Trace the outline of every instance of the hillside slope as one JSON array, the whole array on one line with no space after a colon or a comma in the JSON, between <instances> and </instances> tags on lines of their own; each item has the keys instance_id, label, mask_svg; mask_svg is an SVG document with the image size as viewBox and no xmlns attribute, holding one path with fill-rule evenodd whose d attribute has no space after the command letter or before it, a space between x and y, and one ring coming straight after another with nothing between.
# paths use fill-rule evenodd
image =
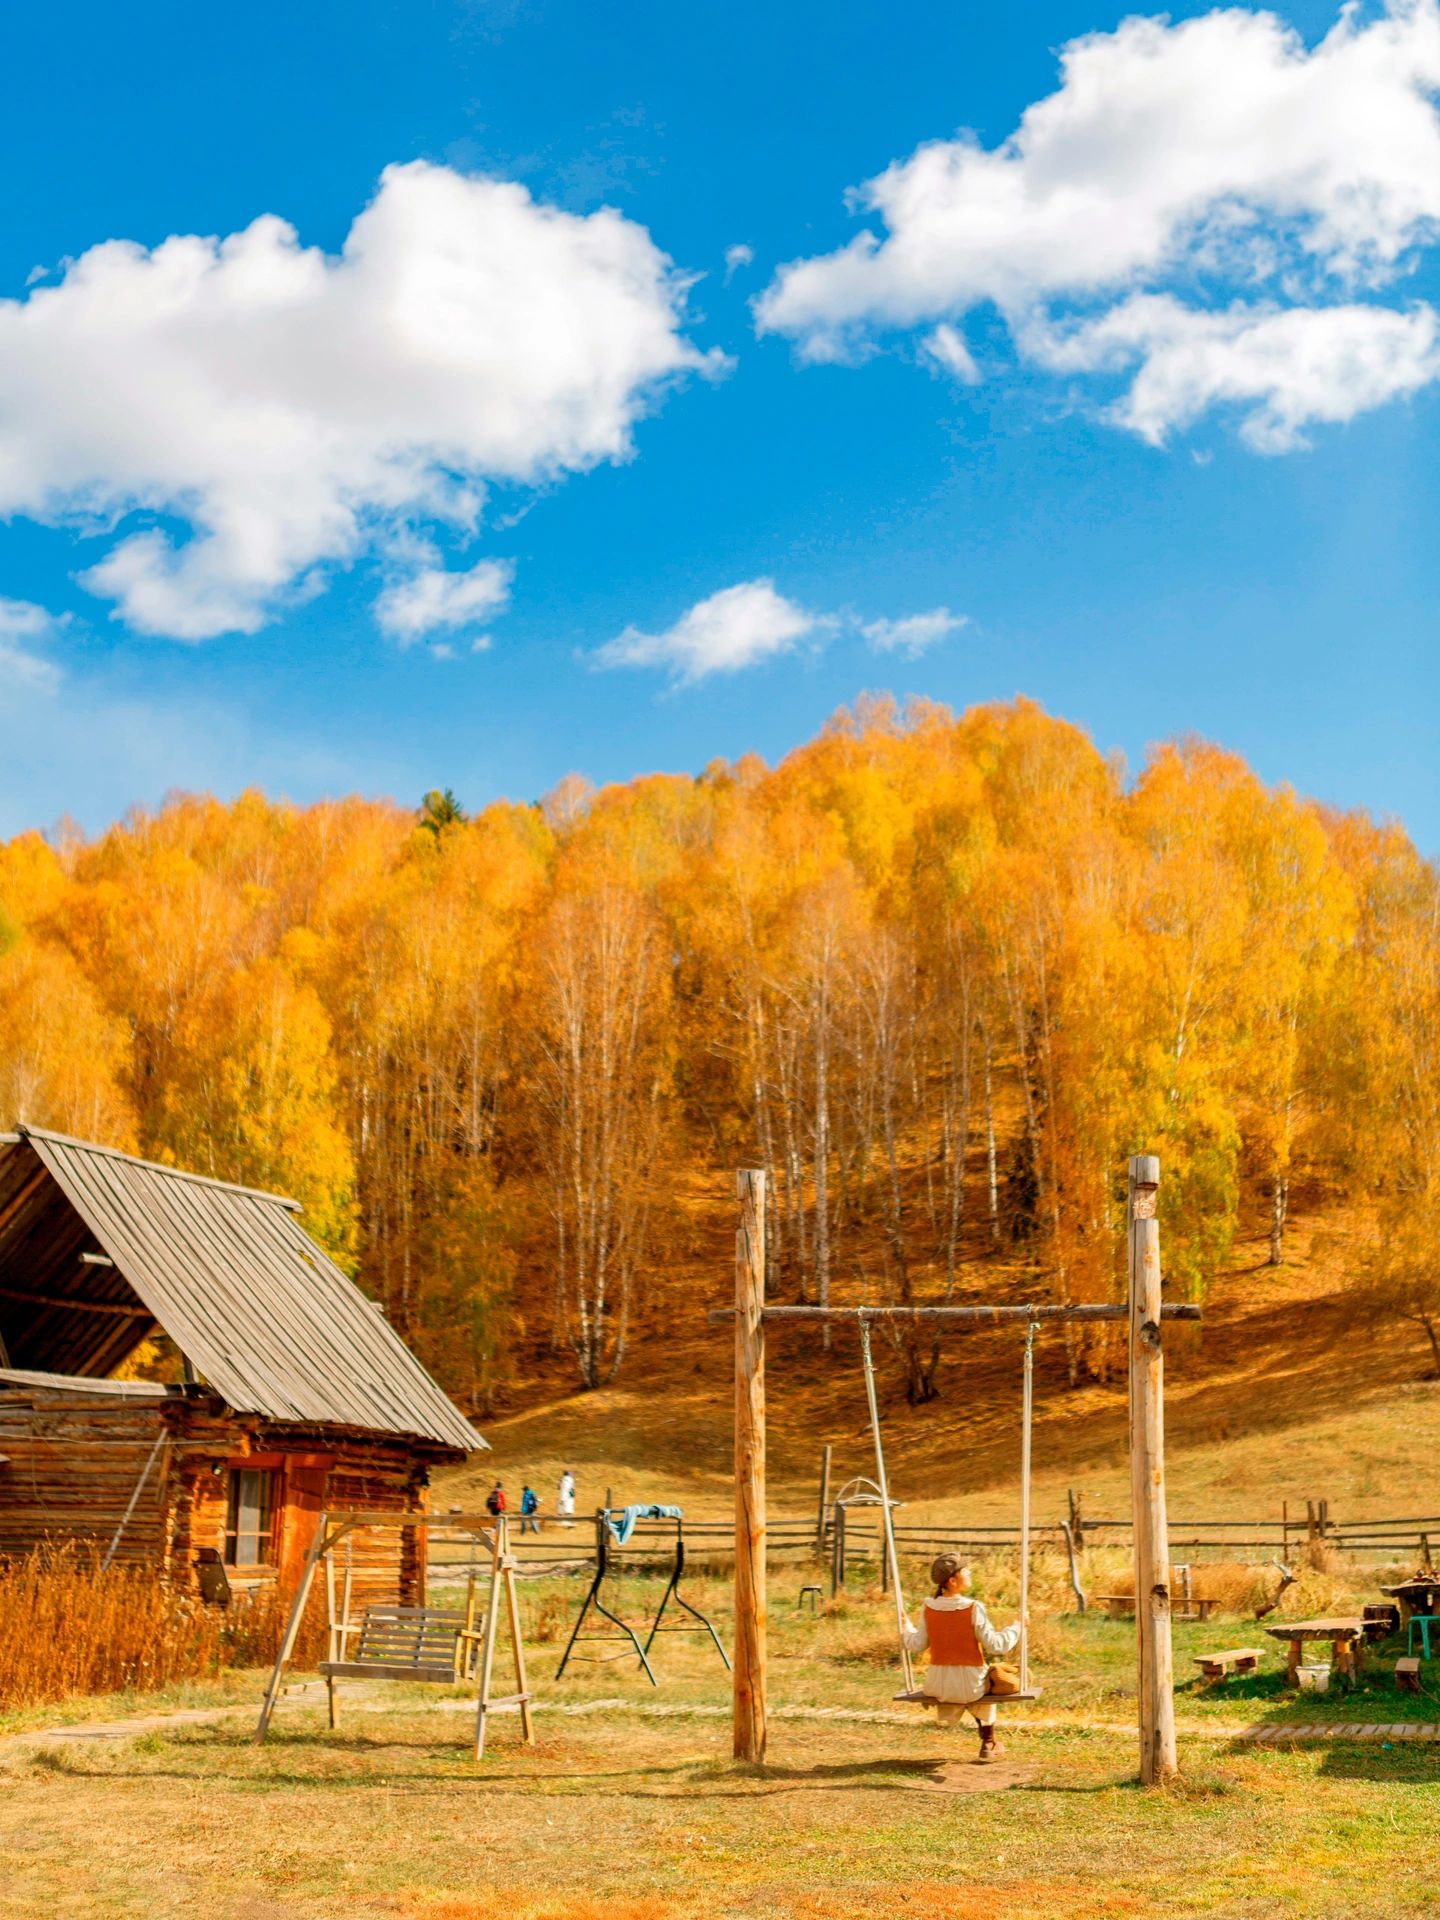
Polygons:
<instances>
[{"instance_id":1,"label":"hillside slope","mask_svg":"<svg viewBox=\"0 0 1440 1920\"><path fill-rule=\"evenodd\" d=\"M1174 1327L1167 1337L1168 1472L1172 1515L1186 1518L1279 1516L1282 1499L1303 1513L1305 1499L1327 1498L1336 1517L1440 1513L1440 1386L1428 1375L1428 1354L1413 1328L1361 1323L1345 1286L1349 1234L1346 1218L1319 1213L1296 1221L1286 1264L1271 1269L1258 1220L1208 1289L1201 1328ZM441 1505L499 1475L515 1488L528 1477L548 1501L565 1465L577 1472L582 1511L613 1488L616 1500L677 1500L696 1512L725 1513L730 1499L730 1350L728 1329L707 1326L707 1308L725 1303L730 1282L729 1209L687 1195L694 1233L682 1271L667 1270L666 1291L693 1303L671 1332L634 1347L617 1384L594 1393L562 1395L531 1382L523 1410L484 1424L494 1452L437 1492ZM1008 1522L1017 1516L1021 1353L1018 1330L947 1334L941 1398L920 1408L907 1405L898 1357L882 1350L882 1408L892 1486L914 1516ZM858 1342L841 1331L827 1356L815 1331L785 1328L769 1341L770 1507L774 1514L813 1511L820 1447L833 1442L837 1481L871 1468ZM1043 1333L1037 1359L1034 1494L1036 1522L1063 1515L1067 1487L1082 1489L1091 1517L1129 1512L1125 1384L1068 1386L1059 1335ZM995 1258L974 1266L973 1298L1024 1300L1026 1278L1015 1262Z\"/></svg>"}]
</instances>

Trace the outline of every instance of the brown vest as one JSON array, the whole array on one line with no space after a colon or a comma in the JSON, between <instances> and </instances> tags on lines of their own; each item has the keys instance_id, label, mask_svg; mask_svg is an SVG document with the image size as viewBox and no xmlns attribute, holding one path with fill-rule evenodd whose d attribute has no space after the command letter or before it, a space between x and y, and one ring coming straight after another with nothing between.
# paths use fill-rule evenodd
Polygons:
<instances>
[{"instance_id":1,"label":"brown vest","mask_svg":"<svg viewBox=\"0 0 1440 1920\"><path fill-rule=\"evenodd\" d=\"M980 1647L973 1620L973 1605L968 1603L958 1609L942 1608L926 1602L925 1615L931 1664L943 1666L985 1667L988 1663Z\"/></svg>"}]
</instances>

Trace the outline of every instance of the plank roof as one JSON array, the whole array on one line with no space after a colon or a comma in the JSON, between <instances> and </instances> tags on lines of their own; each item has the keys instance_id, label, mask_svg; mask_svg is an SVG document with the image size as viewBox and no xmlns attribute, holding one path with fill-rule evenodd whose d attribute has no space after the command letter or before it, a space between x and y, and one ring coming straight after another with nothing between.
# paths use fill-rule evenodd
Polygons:
<instances>
[{"instance_id":1,"label":"plank roof","mask_svg":"<svg viewBox=\"0 0 1440 1920\"><path fill-rule=\"evenodd\" d=\"M377 1303L368 1299L301 1227L295 1200L165 1166L39 1128L23 1126L0 1138L0 1308L5 1308L9 1367L104 1376L155 1323L172 1339L194 1369L233 1409L283 1421L335 1424L426 1439L466 1452L487 1446L393 1330ZM23 1338L14 1337L14 1301L30 1302Z\"/></svg>"}]
</instances>

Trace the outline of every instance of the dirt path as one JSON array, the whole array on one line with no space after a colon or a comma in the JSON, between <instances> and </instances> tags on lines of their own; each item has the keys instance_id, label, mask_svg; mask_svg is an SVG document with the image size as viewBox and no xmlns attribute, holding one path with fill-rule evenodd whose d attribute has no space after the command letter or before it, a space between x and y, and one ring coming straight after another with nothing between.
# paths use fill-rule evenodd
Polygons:
<instances>
[{"instance_id":1,"label":"dirt path","mask_svg":"<svg viewBox=\"0 0 1440 1920\"><path fill-rule=\"evenodd\" d=\"M1269 1745L1326 1739L1440 1742L1440 1723L1205 1723L1179 1726L1181 1740L1241 1741ZM254 1718L256 1706L253 1702L209 1708L183 1709L108 1722L90 1722L35 1729L0 1737L0 1754L30 1745L128 1738L188 1726L216 1724L238 1717ZM537 1702L536 1714L577 1718L613 1712L644 1718L729 1718L728 1705L640 1703L617 1697L549 1706ZM779 1705L769 1711L772 1721L832 1721L879 1725L912 1725L914 1715L880 1710ZM1004 1724L1015 1732L1084 1732L1129 1737L1134 1735L1134 1723L1039 1717L1009 1717ZM399 1706L373 1693L348 1693L343 1701L348 1711L380 1715L414 1711L412 1702ZM430 1703L432 1711L474 1713L472 1701L446 1700ZM289 1698L321 1692L319 1682L308 1682L286 1690Z\"/></svg>"}]
</instances>

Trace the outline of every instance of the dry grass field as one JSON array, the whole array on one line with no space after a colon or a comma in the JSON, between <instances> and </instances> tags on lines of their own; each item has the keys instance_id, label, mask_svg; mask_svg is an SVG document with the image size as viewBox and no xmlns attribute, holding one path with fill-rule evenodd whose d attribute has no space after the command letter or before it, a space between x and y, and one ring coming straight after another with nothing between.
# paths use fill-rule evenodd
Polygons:
<instances>
[{"instance_id":1,"label":"dry grass field","mask_svg":"<svg viewBox=\"0 0 1440 1920\"><path fill-rule=\"evenodd\" d=\"M626 1664L581 1667L554 1681L562 1635L584 1589L577 1576L524 1582L522 1594L539 1708L537 1745L523 1749L514 1719L498 1720L482 1765L470 1761L465 1699L396 1687L352 1688L332 1733L314 1688L285 1696L266 1748L250 1738L262 1676L241 1671L141 1694L0 1712L0 1918L204 1915L231 1920L840 1920L854 1915L1041 1916L1416 1916L1433 1913L1440 1866L1440 1743L1334 1736L1258 1747L1240 1736L1257 1725L1440 1724L1436 1662L1421 1697L1394 1692L1392 1646L1355 1696L1285 1694L1278 1649L1258 1676L1207 1692L1190 1680L1197 1651L1259 1642L1263 1632L1244 1614L1176 1627L1182 1783L1162 1792L1135 1786L1133 1626L1072 1611L1060 1559L1047 1551L1037 1559L1032 1647L1042 1700L1019 1711L1004 1768L974 1768L973 1739L896 1705L892 1615L863 1577L817 1619L796 1609L802 1566L772 1572L772 1733L763 1771L730 1760L727 1675L699 1637L657 1642L658 1691ZM1250 1246L1209 1296L1203 1333L1169 1342L1171 1513L1184 1518L1271 1516L1323 1496L1344 1517L1439 1512L1440 1394L1403 1331L1355 1329L1328 1250L1301 1247L1293 1267L1267 1271ZM681 1500L691 1514L723 1514L729 1503L727 1342L696 1328L639 1352L619 1387L543 1404L490 1425L494 1454L437 1490L437 1506L471 1500L495 1473L551 1491L562 1466L580 1475L582 1511L611 1487L617 1500ZM912 1411L888 1374L885 1407L894 1479L910 1518L1013 1521L1018 1449L1018 1344L999 1334L956 1343L941 1402ZM788 1335L773 1342L771 1511L810 1512L820 1443L833 1441L840 1478L870 1464L856 1353L841 1339L831 1356ZM1045 1349L1036 1436L1036 1520L1055 1520L1073 1486L1093 1516L1127 1512L1122 1385L1066 1389L1058 1352ZM1320 1557L1283 1600L1285 1616L1352 1608L1374 1595L1382 1570ZM1016 1598L1013 1556L983 1564L980 1584L1003 1619ZM697 1574L691 1590L729 1638L729 1583ZM1091 1592L1120 1585L1124 1555L1101 1548L1087 1555ZM36 1739L38 1728L110 1720L125 1726L106 1738ZM659 1589L627 1574L619 1605L639 1620Z\"/></svg>"},{"instance_id":2,"label":"dry grass field","mask_svg":"<svg viewBox=\"0 0 1440 1920\"><path fill-rule=\"evenodd\" d=\"M1203 1692L1185 1678L1194 1648L1233 1643L1246 1627L1226 1620L1176 1630L1183 1784L1163 1793L1135 1787L1130 1626L1059 1614L1059 1569L1042 1565L1034 1658L1045 1692L1010 1732L1003 1766L975 1768L973 1733L937 1729L927 1714L894 1706L893 1640L882 1596L858 1593L818 1619L796 1612L787 1582L776 1584L772 1652L774 1719L766 1768L737 1768L729 1756L726 1675L697 1638L659 1642L657 1691L628 1664L578 1668L555 1684L558 1620L538 1586L524 1594L540 1707L536 1746L522 1747L514 1719L499 1720L480 1767L468 1757L465 1699L397 1687L352 1687L332 1734L315 1690L286 1697L265 1748L251 1739L259 1675L233 1676L180 1697L234 1710L211 1721L153 1725L154 1700L89 1702L95 1715L138 1715L133 1736L42 1743L12 1736L0 1743L0 1916L214 1915L215 1920L639 1920L838 1920L851 1914L1005 1916L1429 1914L1440 1863L1440 1745L1336 1739L1257 1749L1237 1737L1247 1726L1298 1717L1275 1655L1258 1678ZM1306 1699L1307 1722L1440 1720L1440 1698L1396 1695L1379 1663L1360 1695ZM1299 1605L1329 1604L1347 1594L1344 1574L1307 1574ZM694 1589L726 1631L727 1590L715 1580ZM1004 1567L984 1570L998 1612L1004 1614ZM622 1603L639 1614L653 1593L628 1580Z\"/></svg>"}]
</instances>

